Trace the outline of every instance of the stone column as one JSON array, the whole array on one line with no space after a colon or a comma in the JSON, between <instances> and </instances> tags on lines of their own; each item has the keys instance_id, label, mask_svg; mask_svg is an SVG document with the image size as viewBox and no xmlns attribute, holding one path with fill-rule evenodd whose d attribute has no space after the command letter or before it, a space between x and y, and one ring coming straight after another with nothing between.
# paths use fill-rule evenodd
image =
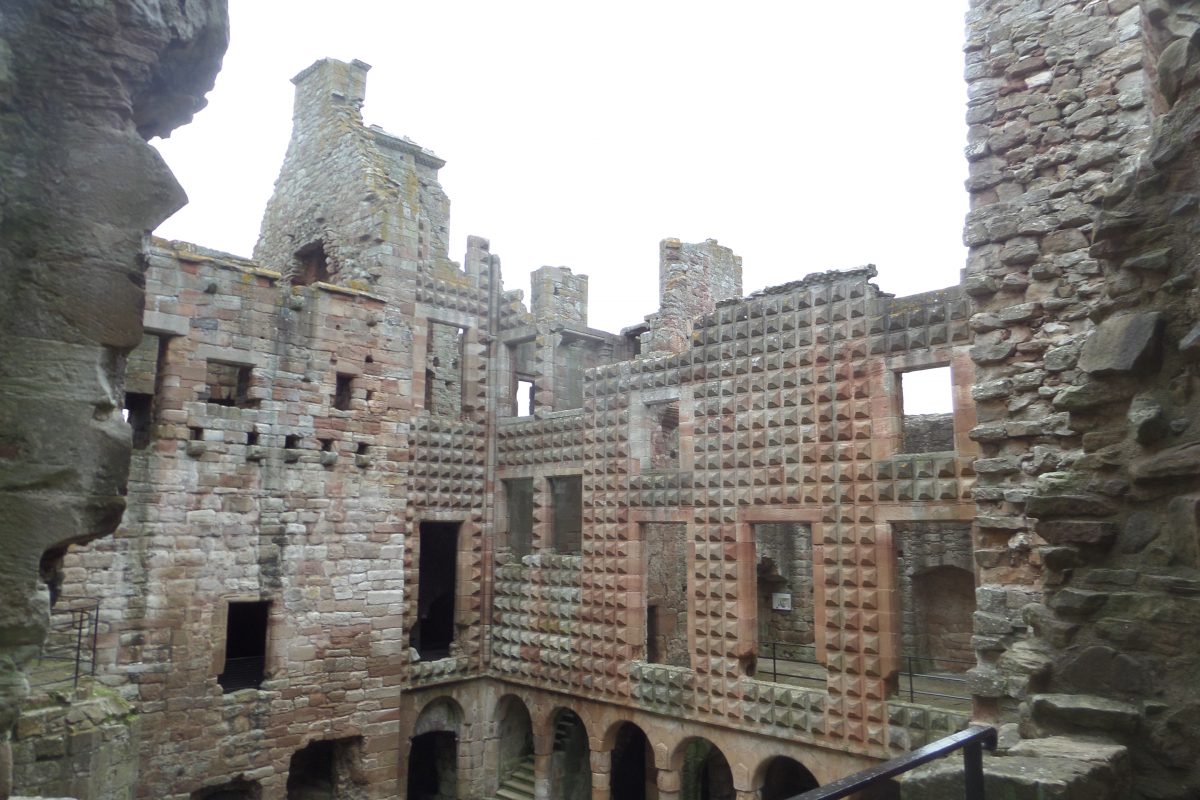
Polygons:
<instances>
[{"instance_id":1,"label":"stone column","mask_svg":"<svg viewBox=\"0 0 1200 800\"><path fill-rule=\"evenodd\" d=\"M736 790L736 800L760 800L760 794L758 791L748 790Z\"/></svg>"},{"instance_id":2,"label":"stone column","mask_svg":"<svg viewBox=\"0 0 1200 800\"><path fill-rule=\"evenodd\" d=\"M534 754L534 800L551 800L550 791L550 779L552 752Z\"/></svg>"},{"instance_id":3,"label":"stone column","mask_svg":"<svg viewBox=\"0 0 1200 800\"><path fill-rule=\"evenodd\" d=\"M680 800L681 792L681 776L678 770L659 769L657 773L657 783L659 791L659 800Z\"/></svg>"},{"instance_id":4,"label":"stone column","mask_svg":"<svg viewBox=\"0 0 1200 800\"><path fill-rule=\"evenodd\" d=\"M607 751L591 750L590 757L592 776L592 800L609 800L611 793L611 750Z\"/></svg>"}]
</instances>

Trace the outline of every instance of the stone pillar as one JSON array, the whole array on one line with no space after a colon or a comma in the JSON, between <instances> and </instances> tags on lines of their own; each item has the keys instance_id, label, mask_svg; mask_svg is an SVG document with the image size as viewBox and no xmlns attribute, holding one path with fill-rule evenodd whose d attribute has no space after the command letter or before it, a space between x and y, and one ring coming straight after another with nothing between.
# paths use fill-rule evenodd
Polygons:
<instances>
[{"instance_id":1,"label":"stone pillar","mask_svg":"<svg viewBox=\"0 0 1200 800\"><path fill-rule=\"evenodd\" d=\"M681 793L681 776L678 770L659 769L657 773L657 783L659 791L659 800L679 800Z\"/></svg>"},{"instance_id":2,"label":"stone pillar","mask_svg":"<svg viewBox=\"0 0 1200 800\"><path fill-rule=\"evenodd\" d=\"M550 787L552 751L545 753L535 753L534 760L534 794L535 800L551 800Z\"/></svg>"},{"instance_id":3,"label":"stone pillar","mask_svg":"<svg viewBox=\"0 0 1200 800\"><path fill-rule=\"evenodd\" d=\"M648 338L650 351L662 353L680 353L690 347L694 320L699 316L712 312L719 301L740 297L742 290L741 258L735 255L732 250L711 239L699 244L683 243L677 239L665 239L660 244L660 311L649 318L652 329Z\"/></svg>"},{"instance_id":4,"label":"stone pillar","mask_svg":"<svg viewBox=\"0 0 1200 800\"><path fill-rule=\"evenodd\" d=\"M590 753L592 776L592 800L609 800L611 792L611 751L601 751L592 749Z\"/></svg>"},{"instance_id":5,"label":"stone pillar","mask_svg":"<svg viewBox=\"0 0 1200 800\"><path fill-rule=\"evenodd\" d=\"M736 800L760 800L760 794L758 791L748 790L736 790Z\"/></svg>"}]
</instances>

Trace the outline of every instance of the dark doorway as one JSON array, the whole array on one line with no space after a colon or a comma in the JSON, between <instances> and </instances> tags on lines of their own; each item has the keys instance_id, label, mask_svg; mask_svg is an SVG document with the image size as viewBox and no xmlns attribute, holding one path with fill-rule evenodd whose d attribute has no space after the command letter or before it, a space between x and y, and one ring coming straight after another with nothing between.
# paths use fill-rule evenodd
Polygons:
<instances>
[{"instance_id":1,"label":"dark doorway","mask_svg":"<svg viewBox=\"0 0 1200 800\"><path fill-rule=\"evenodd\" d=\"M191 800L261 800L262 796L261 785L256 781L250 781L240 778L217 786L204 788L191 794Z\"/></svg>"},{"instance_id":2,"label":"dark doorway","mask_svg":"<svg viewBox=\"0 0 1200 800\"><path fill-rule=\"evenodd\" d=\"M454 625L459 523L433 522L421 522L420 527L420 541L418 573L418 619L412 633L412 643L423 660L447 657L454 638Z\"/></svg>"},{"instance_id":3,"label":"dark doorway","mask_svg":"<svg viewBox=\"0 0 1200 800\"><path fill-rule=\"evenodd\" d=\"M444 731L435 731L416 736L412 739L408 763L407 793L407 800L454 800L457 793L457 737L452 733Z\"/></svg>"},{"instance_id":4,"label":"dark doorway","mask_svg":"<svg viewBox=\"0 0 1200 800\"><path fill-rule=\"evenodd\" d=\"M768 763L761 792L761 800L786 800L796 795L819 787L817 780L799 761L783 756L777 756Z\"/></svg>"},{"instance_id":5,"label":"dark doorway","mask_svg":"<svg viewBox=\"0 0 1200 800\"><path fill-rule=\"evenodd\" d=\"M333 800L335 796L334 743L329 741L316 741L294 753L291 758L287 783L287 800Z\"/></svg>"},{"instance_id":6,"label":"dark doorway","mask_svg":"<svg viewBox=\"0 0 1200 800\"><path fill-rule=\"evenodd\" d=\"M681 779L681 800L735 800L736 794L733 784L731 769L724 755L715 745L704 739L695 739L689 742L684 753L683 767Z\"/></svg>"},{"instance_id":7,"label":"dark doorway","mask_svg":"<svg viewBox=\"0 0 1200 800\"><path fill-rule=\"evenodd\" d=\"M592 787L590 754L587 733L581 719L572 711L564 709L558 713L555 723L553 750L550 769L551 795L556 800L590 800Z\"/></svg>"},{"instance_id":8,"label":"dark doorway","mask_svg":"<svg viewBox=\"0 0 1200 800\"><path fill-rule=\"evenodd\" d=\"M647 737L638 726L632 723L623 723L618 730L611 757L611 785L612 797L624 800L658 800L657 771L654 767L653 753Z\"/></svg>"}]
</instances>

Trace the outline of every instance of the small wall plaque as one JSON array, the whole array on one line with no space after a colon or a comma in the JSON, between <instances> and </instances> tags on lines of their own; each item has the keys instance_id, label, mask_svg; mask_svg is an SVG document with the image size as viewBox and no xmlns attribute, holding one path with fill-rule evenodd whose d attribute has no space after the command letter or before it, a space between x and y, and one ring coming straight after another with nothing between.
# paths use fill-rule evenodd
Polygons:
<instances>
[{"instance_id":1,"label":"small wall plaque","mask_svg":"<svg viewBox=\"0 0 1200 800\"><path fill-rule=\"evenodd\" d=\"M772 610L777 611L792 611L792 597L790 593L772 593Z\"/></svg>"}]
</instances>

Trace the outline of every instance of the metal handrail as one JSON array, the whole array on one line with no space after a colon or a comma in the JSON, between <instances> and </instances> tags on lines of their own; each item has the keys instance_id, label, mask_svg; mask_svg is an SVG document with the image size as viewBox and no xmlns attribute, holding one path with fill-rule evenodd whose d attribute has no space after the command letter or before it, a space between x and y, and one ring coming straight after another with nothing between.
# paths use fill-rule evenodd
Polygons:
<instances>
[{"instance_id":1,"label":"metal handrail","mask_svg":"<svg viewBox=\"0 0 1200 800\"><path fill-rule=\"evenodd\" d=\"M87 661L87 674L94 676L96 669L99 600L90 598L60 597L51 611L51 619L46 640L37 662L63 662L73 664L71 677L53 677L42 681L34 677L30 685L40 688L70 681L73 688L77 688L84 671L84 661ZM69 653L65 655L55 655L55 650Z\"/></svg>"},{"instance_id":2,"label":"metal handrail","mask_svg":"<svg viewBox=\"0 0 1200 800\"><path fill-rule=\"evenodd\" d=\"M835 800L846 797L932 761L946 756L956 750L962 749L964 760L965 800L984 800L984 778L982 762L982 749L994 750L997 743L997 731L989 726L972 726L964 730L944 738L897 758L832 782L825 786L790 797L786 800Z\"/></svg>"}]
</instances>

